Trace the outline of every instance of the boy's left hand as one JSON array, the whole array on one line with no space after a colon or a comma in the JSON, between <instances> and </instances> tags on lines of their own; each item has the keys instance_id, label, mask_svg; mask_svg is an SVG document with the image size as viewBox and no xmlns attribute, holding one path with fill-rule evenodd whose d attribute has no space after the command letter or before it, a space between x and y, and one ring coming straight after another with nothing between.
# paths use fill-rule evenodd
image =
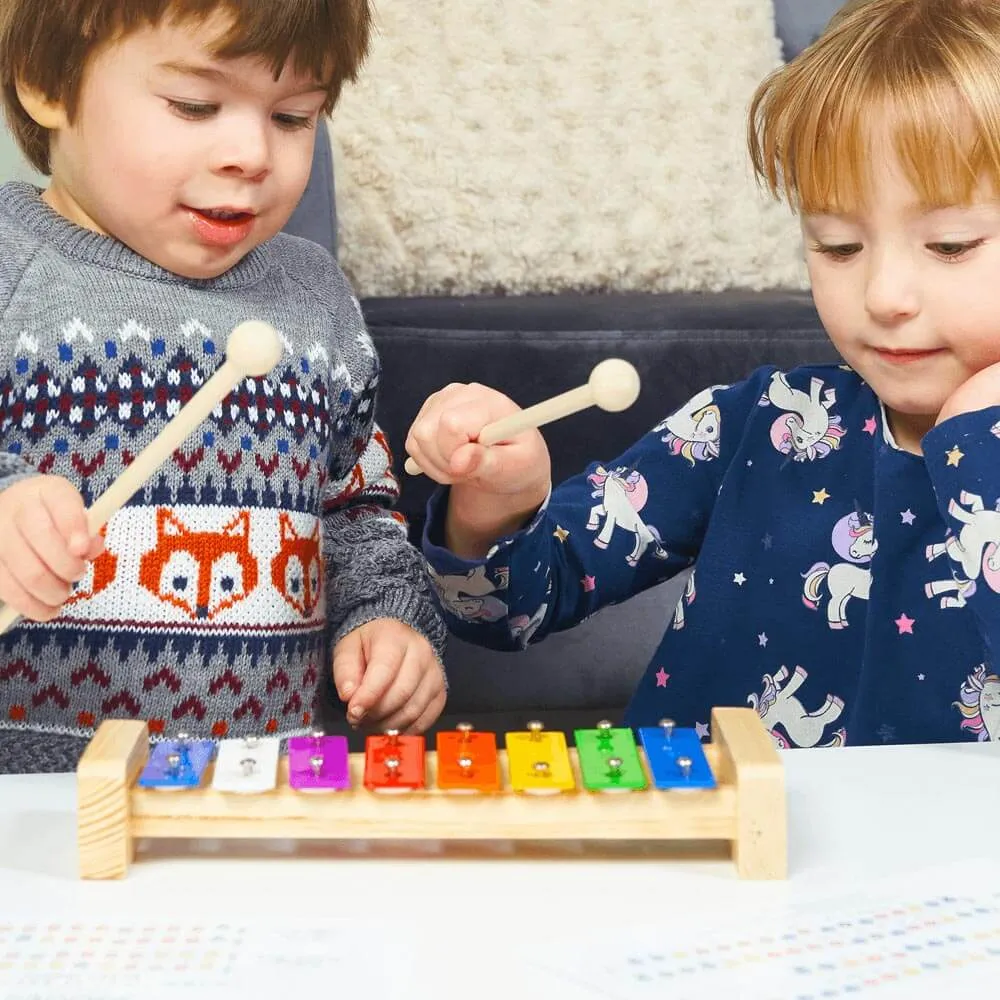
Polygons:
<instances>
[{"instance_id":1,"label":"boy's left hand","mask_svg":"<svg viewBox=\"0 0 1000 1000\"><path fill-rule=\"evenodd\" d=\"M383 729L396 729L402 732L421 733L431 726L443 710L446 700L444 673L432 647L426 638L406 624L394 619L382 618L365 623L344 636L334 648L332 666L334 683L340 697L348 706L348 721L353 725L367 722Z\"/></svg>"},{"instance_id":2,"label":"boy's left hand","mask_svg":"<svg viewBox=\"0 0 1000 1000\"><path fill-rule=\"evenodd\" d=\"M1000 404L1000 363L995 363L977 372L959 386L945 402L934 423L938 424L954 416L983 409Z\"/></svg>"}]
</instances>

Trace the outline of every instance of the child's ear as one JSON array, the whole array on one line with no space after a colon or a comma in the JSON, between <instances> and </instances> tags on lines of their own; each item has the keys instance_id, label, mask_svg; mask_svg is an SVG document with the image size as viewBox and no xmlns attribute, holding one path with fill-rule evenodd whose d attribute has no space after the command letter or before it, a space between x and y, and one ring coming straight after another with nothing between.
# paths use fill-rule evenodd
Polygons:
<instances>
[{"instance_id":1,"label":"child's ear","mask_svg":"<svg viewBox=\"0 0 1000 1000\"><path fill-rule=\"evenodd\" d=\"M16 85L17 96L26 113L40 126L48 130L54 131L63 129L68 126L68 117L62 103L51 101L35 88L18 81Z\"/></svg>"}]
</instances>

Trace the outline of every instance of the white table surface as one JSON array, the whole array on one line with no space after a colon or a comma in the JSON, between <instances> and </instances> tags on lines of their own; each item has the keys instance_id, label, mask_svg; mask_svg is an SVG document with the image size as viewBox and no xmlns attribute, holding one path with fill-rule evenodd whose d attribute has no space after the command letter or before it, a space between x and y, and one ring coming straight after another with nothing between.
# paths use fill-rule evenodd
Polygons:
<instances>
[{"instance_id":1,"label":"white table surface","mask_svg":"<svg viewBox=\"0 0 1000 1000\"><path fill-rule=\"evenodd\" d=\"M382 924L386 933L412 935L419 951L416 977L405 995L413 1000L551 997L593 999L593 992L548 977L526 961L536 940L529 927L549 925L554 932L591 929L590 918L610 911L629 921L677 921L710 932L725 918L749 933L761 932L759 912L774 913L817 897L866 886L886 876L909 876L915 885L934 866L991 856L996 850L1000 818L1000 744L957 744L920 747L879 747L785 751L789 818L789 878L782 882L740 881L730 860L644 856L641 850L617 858L580 843L559 846L554 859L525 844L464 845L393 842L270 844L159 843L144 845L124 881L83 883L76 876L74 776L66 775L0 777L0 900L25 902L50 914L117 911L149 918L161 910L189 911L196 892L200 914L250 914L279 923L285 913Z\"/></svg>"}]
</instances>

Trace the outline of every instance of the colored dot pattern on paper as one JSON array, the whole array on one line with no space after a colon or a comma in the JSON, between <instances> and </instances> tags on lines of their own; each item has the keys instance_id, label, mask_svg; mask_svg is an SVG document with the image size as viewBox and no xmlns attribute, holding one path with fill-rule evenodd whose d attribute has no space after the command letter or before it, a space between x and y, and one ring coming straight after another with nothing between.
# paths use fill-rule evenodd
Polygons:
<instances>
[{"instance_id":1,"label":"colored dot pattern on paper","mask_svg":"<svg viewBox=\"0 0 1000 1000\"><path fill-rule=\"evenodd\" d=\"M262 983L280 983L291 997L313 992L316 983L332 983L345 995L396 995L396 973L405 977L413 954L408 942L384 942L371 928L318 919L303 923L282 914L259 923L215 922L193 914L189 922L100 920L58 921L35 920L7 913L0 914L0 998L6 1000L155 1000L167 996L195 1000L233 995L257 997Z\"/></svg>"},{"instance_id":2,"label":"colored dot pattern on paper","mask_svg":"<svg viewBox=\"0 0 1000 1000\"><path fill-rule=\"evenodd\" d=\"M771 997L767 984L774 984L774 997L783 1000L847 1000L894 983L898 988L907 982L928 983L936 975L944 984L949 974L959 970L981 968L985 976L1000 976L1000 893L976 900L941 894L923 900L850 912L846 909L801 921L799 926L755 937L702 939L697 947L665 948L661 951L644 948L602 968L602 973L630 996L650 996L665 989L709 989L712 982L733 981L734 977L750 977L759 984L752 997Z\"/></svg>"},{"instance_id":3,"label":"colored dot pattern on paper","mask_svg":"<svg viewBox=\"0 0 1000 1000\"><path fill-rule=\"evenodd\" d=\"M44 981L49 996L77 996L108 997L115 989L108 977L120 977L138 984L145 980L169 981L178 987L196 986L208 978L226 977L244 942L245 929L234 925L176 924L66 923L40 921L36 923L0 923L0 996L10 995L3 990Z\"/></svg>"}]
</instances>

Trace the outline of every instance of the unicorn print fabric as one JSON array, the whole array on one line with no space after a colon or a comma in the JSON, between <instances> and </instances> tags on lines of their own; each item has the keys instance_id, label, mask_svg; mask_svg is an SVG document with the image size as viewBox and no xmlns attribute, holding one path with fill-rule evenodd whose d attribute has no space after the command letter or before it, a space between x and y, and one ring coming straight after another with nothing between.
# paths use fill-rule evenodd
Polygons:
<instances>
[{"instance_id":1,"label":"unicorn print fabric","mask_svg":"<svg viewBox=\"0 0 1000 1000\"><path fill-rule=\"evenodd\" d=\"M722 705L753 706L781 748L1000 739L1000 675L989 651L1000 647L1000 407L947 419L923 438L923 457L901 450L894 444L877 397L853 370L840 364L783 371L762 367L738 384L706 388L615 459L601 460L555 489L529 525L497 542L483 562L462 561L440 545L445 493L439 489L431 500L424 549L442 608L454 633L493 648L517 650L690 568L684 592L625 714L628 726L654 725L665 716L708 737L711 708Z\"/></svg>"}]
</instances>

